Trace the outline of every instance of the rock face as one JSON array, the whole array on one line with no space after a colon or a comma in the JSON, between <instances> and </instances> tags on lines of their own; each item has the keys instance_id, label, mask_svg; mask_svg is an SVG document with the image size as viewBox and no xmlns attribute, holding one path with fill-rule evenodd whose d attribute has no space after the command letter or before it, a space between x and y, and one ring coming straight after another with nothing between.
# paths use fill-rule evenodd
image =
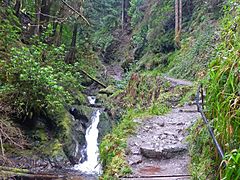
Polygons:
<instances>
[{"instance_id":1,"label":"rock face","mask_svg":"<svg viewBox=\"0 0 240 180\"><path fill-rule=\"evenodd\" d=\"M87 127L91 124L91 117L94 110L93 108L87 106L81 105L77 105L72 107L71 107L69 111L71 113L65 118L68 118L70 123L69 125L70 131L67 137L63 137L64 144L63 149L65 153L72 165L76 164L80 161L84 161L85 156L83 155L81 151L84 147L86 143L85 136Z\"/></svg>"},{"instance_id":2,"label":"rock face","mask_svg":"<svg viewBox=\"0 0 240 180\"><path fill-rule=\"evenodd\" d=\"M113 125L113 121L106 112L103 111L100 116L100 121L98 125L99 132L98 141L100 142L104 136L108 133L110 133L111 130Z\"/></svg>"},{"instance_id":3,"label":"rock face","mask_svg":"<svg viewBox=\"0 0 240 180\"><path fill-rule=\"evenodd\" d=\"M183 108L175 109L170 113L164 116L153 117L153 118L142 120L136 120L140 123L136 134L129 138L128 142L127 159L133 170L133 176L149 176L156 175L160 176L173 175L188 175L188 165L189 161L188 150L188 146L186 142L187 128L190 127L193 122L197 120L200 116L196 111L195 113L196 107L192 106L184 107ZM157 170L151 173L151 169ZM185 112L185 110L190 110L192 111ZM151 166L150 170L145 170L149 168Z\"/></svg>"},{"instance_id":4,"label":"rock face","mask_svg":"<svg viewBox=\"0 0 240 180\"><path fill-rule=\"evenodd\" d=\"M86 141L85 137L86 133L86 129L92 124L91 120L93 120L91 118L93 114L97 108L81 105L71 107L70 112L73 117L69 117L71 118L71 130L70 137L67 138L67 142L65 142L64 151L71 163L72 164L77 164L79 161L82 162L86 160L86 155L84 151L82 151L86 146ZM100 141L105 135L111 131L112 127L112 121L111 119L106 112L102 111L100 117L100 121L98 125L99 132L99 136L98 141Z\"/></svg>"}]
</instances>

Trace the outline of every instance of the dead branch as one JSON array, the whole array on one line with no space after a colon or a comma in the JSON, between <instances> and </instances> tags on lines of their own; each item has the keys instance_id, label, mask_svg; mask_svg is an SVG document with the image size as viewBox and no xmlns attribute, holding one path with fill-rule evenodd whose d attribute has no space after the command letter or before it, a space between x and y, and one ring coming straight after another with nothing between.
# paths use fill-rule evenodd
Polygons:
<instances>
[{"instance_id":1,"label":"dead branch","mask_svg":"<svg viewBox=\"0 0 240 180\"><path fill-rule=\"evenodd\" d=\"M77 14L89 25L90 25L89 21L79 12L67 3L66 1L62 0L61 0L63 3L65 5L71 10Z\"/></svg>"},{"instance_id":2,"label":"dead branch","mask_svg":"<svg viewBox=\"0 0 240 180\"><path fill-rule=\"evenodd\" d=\"M107 86L98 80L87 73L86 71L82 70L80 71L89 78L97 83L102 86L102 87L107 88Z\"/></svg>"},{"instance_id":3,"label":"dead branch","mask_svg":"<svg viewBox=\"0 0 240 180\"><path fill-rule=\"evenodd\" d=\"M15 127L10 123L8 118L4 118L4 117L0 119L0 143L3 157L4 155L4 146L3 148L4 143L8 143L14 146L15 147L22 149L24 149L25 146L27 146L27 143L24 137L19 128Z\"/></svg>"}]
</instances>

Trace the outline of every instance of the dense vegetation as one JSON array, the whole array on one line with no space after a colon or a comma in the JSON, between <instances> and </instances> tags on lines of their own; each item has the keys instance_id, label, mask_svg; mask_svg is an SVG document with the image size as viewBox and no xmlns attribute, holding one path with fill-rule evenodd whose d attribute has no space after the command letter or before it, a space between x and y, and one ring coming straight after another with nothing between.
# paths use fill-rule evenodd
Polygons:
<instances>
[{"instance_id":1,"label":"dense vegetation","mask_svg":"<svg viewBox=\"0 0 240 180\"><path fill-rule=\"evenodd\" d=\"M83 15L79 17L79 13L77 10L82 8L82 4L72 1L67 4L58 2L48 1L29 2L21 1L5 1L1 2L0 13L0 96L1 125L8 124L2 130L4 142L1 142L2 154L4 156L4 151L12 152L11 147L22 147L31 145L28 143L20 144L26 140L18 140L13 136L16 136L15 129L11 129L9 122L15 122L14 128L19 127L26 130L27 137L23 138L29 141L34 141L38 152L55 157L54 152L58 155L62 156L62 149L69 156L68 147L71 142L73 124L68 109L73 105L85 104L85 97L82 92L85 88L85 84L90 84L92 83L88 76L98 76L101 65L96 53L92 51L93 47L90 43L89 31L91 30ZM80 22L82 25L81 29L79 26ZM78 33L82 29L83 33Z\"/></svg>"},{"instance_id":2,"label":"dense vegetation","mask_svg":"<svg viewBox=\"0 0 240 180\"><path fill-rule=\"evenodd\" d=\"M75 133L74 123L68 109L72 107L81 107L81 112L85 113L87 104L86 95L99 93L97 97L102 102L110 115L114 120L112 133L106 135L100 145L100 155L104 170L103 179L117 178L131 171L125 159L127 137L134 132L136 124L133 120L137 118L155 115L160 115L168 112L170 108L184 104L186 101L193 100L196 88L174 87L164 80L163 76L168 76L195 81L196 87L199 82L203 83L206 91L206 100L205 111L218 140L225 153L226 168L222 167L223 162L218 155L206 128L201 120L194 125L190 131L190 153L192 157L191 170L193 178L200 179L239 179L240 161L239 143L240 139L240 65L240 3L236 0L182 0L182 14L175 14L175 3L179 0L94 0L88 1L66 0L57 1L49 0L39 0L31 2L23 0L5 0L0 2L0 118L0 144L1 150L0 161L8 165L6 157L12 154L32 156L34 151L44 156L62 160L62 156L67 156L69 161L74 165L74 160L69 149L75 141L72 137ZM124 71L123 78L119 81L107 76L108 67L114 65L122 67ZM178 15L181 20L177 31L175 22ZM18 153L19 148L25 153Z\"/></svg>"}]
</instances>

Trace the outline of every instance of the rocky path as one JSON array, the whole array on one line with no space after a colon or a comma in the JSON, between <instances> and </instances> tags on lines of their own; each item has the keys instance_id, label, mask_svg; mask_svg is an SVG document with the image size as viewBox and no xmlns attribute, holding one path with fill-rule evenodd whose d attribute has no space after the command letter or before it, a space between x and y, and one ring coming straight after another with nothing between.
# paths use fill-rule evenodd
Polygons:
<instances>
[{"instance_id":1,"label":"rocky path","mask_svg":"<svg viewBox=\"0 0 240 180\"><path fill-rule=\"evenodd\" d=\"M104 66L106 67L106 75L109 77L111 77L117 81L121 81L122 79L123 74L123 70L121 66L118 64L111 64L113 65L108 65Z\"/></svg>"},{"instance_id":2,"label":"rocky path","mask_svg":"<svg viewBox=\"0 0 240 180\"><path fill-rule=\"evenodd\" d=\"M195 106L185 106L181 108L173 109L169 114L162 116L158 116L147 119L141 120L140 119L136 120L139 124L136 134L129 138L128 141L127 157L129 165L132 167L133 172L128 179L163 179L165 180L190 179L188 169L190 158L188 154L188 146L186 140L187 132L187 128L199 118L200 116Z\"/></svg>"}]
</instances>

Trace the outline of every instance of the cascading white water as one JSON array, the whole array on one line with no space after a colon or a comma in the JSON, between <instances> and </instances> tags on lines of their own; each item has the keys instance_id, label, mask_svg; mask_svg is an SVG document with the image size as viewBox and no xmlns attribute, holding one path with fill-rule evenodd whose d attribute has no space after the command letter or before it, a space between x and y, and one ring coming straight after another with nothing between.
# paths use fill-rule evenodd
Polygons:
<instances>
[{"instance_id":1,"label":"cascading white water","mask_svg":"<svg viewBox=\"0 0 240 180\"><path fill-rule=\"evenodd\" d=\"M91 105L95 104L96 98L95 96L88 96L88 100Z\"/></svg>"},{"instance_id":2,"label":"cascading white water","mask_svg":"<svg viewBox=\"0 0 240 180\"><path fill-rule=\"evenodd\" d=\"M99 110L97 110L94 114L91 119L92 120L92 124L87 128L86 132L86 136L85 136L87 144L86 149L87 156L87 160L85 162L75 165L73 169L78 170L86 174L100 174L101 172L101 165L98 160L99 156L98 141L97 143L98 137L98 132L99 132L97 127L100 119L100 114L101 114ZM88 97L89 101L90 104L94 104L96 99L95 97Z\"/></svg>"}]
</instances>

